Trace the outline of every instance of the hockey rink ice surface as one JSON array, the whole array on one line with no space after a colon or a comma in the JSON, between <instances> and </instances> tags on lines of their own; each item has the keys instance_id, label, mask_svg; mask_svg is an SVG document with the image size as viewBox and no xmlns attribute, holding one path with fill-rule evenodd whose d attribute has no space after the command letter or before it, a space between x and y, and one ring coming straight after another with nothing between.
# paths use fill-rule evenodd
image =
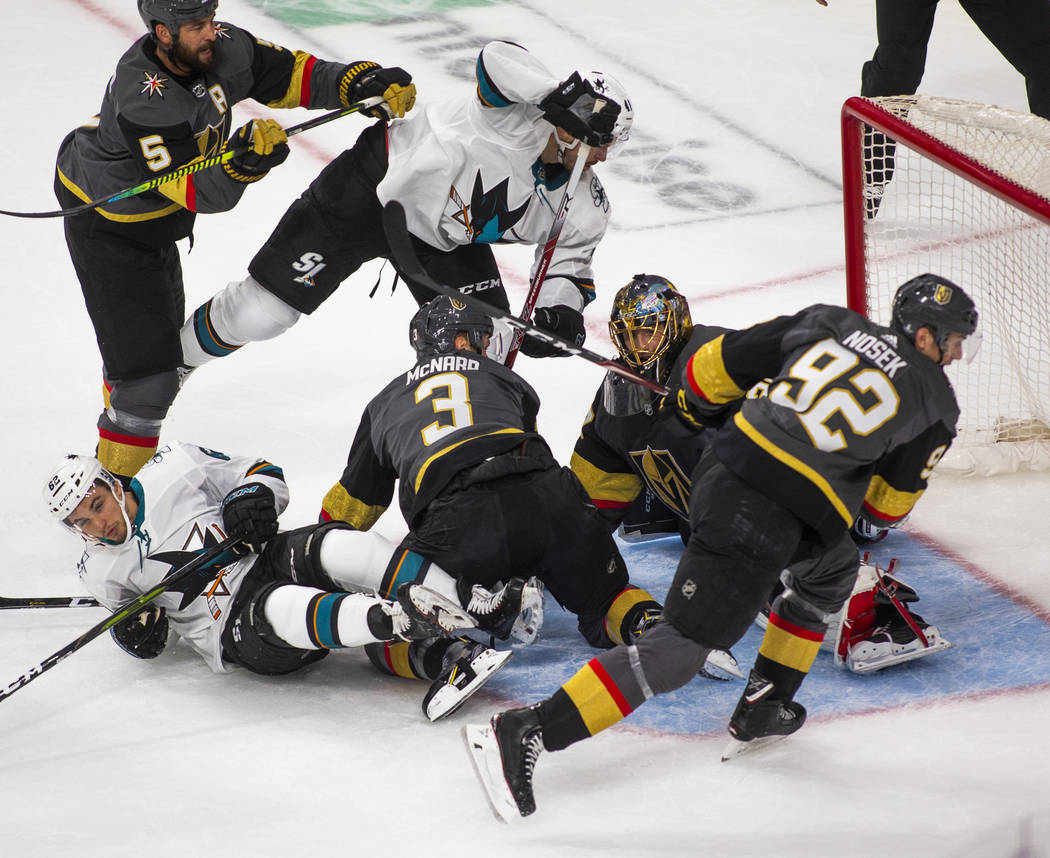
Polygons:
<instances>
[{"instance_id":1,"label":"hockey rink ice surface","mask_svg":"<svg viewBox=\"0 0 1050 858\"><path fill-rule=\"evenodd\" d=\"M726 721L743 685L702 680L647 704L616 727L561 753L541 755L536 776L537 813L513 826L495 822L459 739L462 725L546 696L594 654L576 633L574 619L548 600L545 633L451 719L431 725L419 710L424 684L376 675L361 652L343 652L291 677L216 676L184 646L171 646L155 663L133 661L102 637L0 704L0 856L477 856L512 858L559 856L913 856L946 858L1050 855L1050 577L1046 570L1048 474L1022 473L981 480L937 475L909 522L872 552L919 592L918 612L956 647L870 676L848 674L822 652L798 696L811 715L803 731L763 752L720 763ZM590 349L612 352L603 327L613 292L638 270L668 276L690 298L694 320L739 327L816 302L844 302L838 113L875 46L873 3L766 0L569 3L309 0L221 0L219 15L270 41L332 59L370 59L411 70L424 102L469 93L476 50L492 37L523 43L558 74L597 68L620 78L637 109L634 135L621 154L598 169L613 207L612 225L595 257L599 297L587 311ZM414 302L376 262L356 273L318 312L275 341L253 345L194 374L174 406L163 435L234 453L264 455L284 468L292 493L286 528L314 521L323 495L339 475L362 407L414 358L406 337ZM78 541L49 522L40 502L40 482L62 452L91 452L101 389L98 353L57 220L0 220L4 302L0 325L6 384L0 407L6 480L0 522L5 550L0 596L78 595ZM0 162L0 208L43 212L57 207L51 189L54 152L65 133L93 115L117 59L143 29L131 0L39 0L5 9L4 44L9 82ZM366 125L353 115L295 138L289 161L248 191L234 212L198 218L194 251L183 255L188 311L237 278L290 202ZM1024 83L952 0L938 10L922 92L1024 109ZM522 360L516 366L543 398L539 426L565 463L602 372L580 360ZM3 686L99 621L98 609L0 611L0 682ZM623 547L635 581L662 597L672 577L680 543L665 539ZM496 248L513 306L523 301L532 249ZM746 672L761 637L753 627L734 650ZM376 527L398 540L405 525L395 508ZM266 111L245 103L234 112L236 126ZM287 126L309 117L294 111L273 113Z\"/></svg>"}]
</instances>

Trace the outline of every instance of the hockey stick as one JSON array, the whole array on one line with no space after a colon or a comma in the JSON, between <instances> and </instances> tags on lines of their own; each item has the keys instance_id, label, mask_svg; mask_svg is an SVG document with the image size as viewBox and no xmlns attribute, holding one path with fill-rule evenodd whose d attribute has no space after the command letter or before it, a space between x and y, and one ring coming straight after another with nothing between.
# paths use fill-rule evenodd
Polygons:
<instances>
[{"instance_id":1,"label":"hockey stick","mask_svg":"<svg viewBox=\"0 0 1050 858\"><path fill-rule=\"evenodd\" d=\"M569 207L585 167L591 148L588 144L581 141L578 148L576 160L563 194L561 202L547 237L540 263L530 285L523 308L520 314L520 318L527 321L531 318L554 251L556 247L566 219ZM512 367L524 338L523 332L518 328L514 333L513 341L504 362L507 367Z\"/></svg>"},{"instance_id":2,"label":"hockey stick","mask_svg":"<svg viewBox=\"0 0 1050 858\"><path fill-rule=\"evenodd\" d=\"M434 292L450 296L526 335L539 339L567 354L577 356L607 369L662 395L666 395L670 392L667 388L636 372L624 364L576 345L556 335L541 329L528 321L508 314L494 306L470 294L463 293L432 278L421 265L412 243L412 237L408 231L404 208L399 202L391 201L383 207L383 225L394 262L402 277Z\"/></svg>"},{"instance_id":3,"label":"hockey stick","mask_svg":"<svg viewBox=\"0 0 1050 858\"><path fill-rule=\"evenodd\" d=\"M25 598L13 597L0 597L0 610L7 609L40 608L96 607L102 606L96 599L87 596L61 597L50 597Z\"/></svg>"},{"instance_id":4,"label":"hockey stick","mask_svg":"<svg viewBox=\"0 0 1050 858\"><path fill-rule=\"evenodd\" d=\"M112 627L138 612L147 604L158 596L194 575L203 567L214 560L238 542L240 538L230 537L207 550L173 572L149 591L121 605L109 616L68 644L29 669L0 692L0 701L4 700L76 651Z\"/></svg>"},{"instance_id":5,"label":"hockey stick","mask_svg":"<svg viewBox=\"0 0 1050 858\"><path fill-rule=\"evenodd\" d=\"M99 199L70 208L46 212L21 212L0 210L0 215L4 215L23 218L47 218L71 216L151 190L163 184L229 161L235 157L249 152L252 147L247 146L225 151L218 155L189 163L175 170L119 192L111 196ZM332 111L292 127L285 129L286 136L290 137L358 111L372 106L381 101L382 97L374 97L354 104L347 108Z\"/></svg>"}]
</instances>

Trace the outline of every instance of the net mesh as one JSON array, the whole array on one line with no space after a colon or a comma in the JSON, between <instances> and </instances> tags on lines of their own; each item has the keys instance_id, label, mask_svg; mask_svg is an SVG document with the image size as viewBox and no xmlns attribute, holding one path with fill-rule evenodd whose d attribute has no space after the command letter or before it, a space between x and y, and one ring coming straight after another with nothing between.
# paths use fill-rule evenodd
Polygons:
<instances>
[{"instance_id":1,"label":"net mesh","mask_svg":"<svg viewBox=\"0 0 1050 858\"><path fill-rule=\"evenodd\" d=\"M863 203L866 211L864 244L868 316L888 324L892 299L898 285L925 271L945 276L965 289L978 307L983 343L971 364L957 363L946 369L956 389L961 410L959 436L941 467L968 473L997 473L1026 467L1040 469L1050 466L1050 226L934 161L925 154L865 125ZM867 99L970 159L1050 201L1050 123L1036 116L951 99L915 96Z\"/></svg>"}]
</instances>

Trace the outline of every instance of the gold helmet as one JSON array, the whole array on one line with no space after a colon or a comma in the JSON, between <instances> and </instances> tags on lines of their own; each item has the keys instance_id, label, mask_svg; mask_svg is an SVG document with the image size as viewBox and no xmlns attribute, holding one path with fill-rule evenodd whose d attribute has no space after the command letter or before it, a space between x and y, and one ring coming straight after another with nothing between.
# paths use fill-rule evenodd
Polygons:
<instances>
[{"instance_id":1,"label":"gold helmet","mask_svg":"<svg viewBox=\"0 0 1050 858\"><path fill-rule=\"evenodd\" d=\"M614 297L609 324L610 335L624 362L661 382L665 380L678 353L690 335L692 324L688 302L669 280L658 275L636 274Z\"/></svg>"}]
</instances>

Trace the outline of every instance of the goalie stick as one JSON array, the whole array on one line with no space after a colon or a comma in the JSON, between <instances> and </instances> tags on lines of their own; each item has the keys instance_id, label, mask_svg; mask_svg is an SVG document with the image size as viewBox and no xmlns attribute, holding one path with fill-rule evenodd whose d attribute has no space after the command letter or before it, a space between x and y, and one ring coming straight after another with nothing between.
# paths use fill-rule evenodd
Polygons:
<instances>
[{"instance_id":1,"label":"goalie stick","mask_svg":"<svg viewBox=\"0 0 1050 858\"><path fill-rule=\"evenodd\" d=\"M94 200L75 207L45 212L23 212L0 210L0 215L24 218L50 218L71 216L151 190L166 182L173 181L229 161L239 155L247 153L252 147L246 146L227 150L220 154L192 162L166 174L156 177L107 197ZM285 129L286 136L290 137L377 104L383 99L377 96L356 103L347 108L332 111L292 127Z\"/></svg>"},{"instance_id":2,"label":"goalie stick","mask_svg":"<svg viewBox=\"0 0 1050 858\"><path fill-rule=\"evenodd\" d=\"M0 701L6 700L17 691L112 627L137 613L146 605L158 596L194 575L202 568L241 540L236 537L230 537L202 553L169 575L149 591L122 604L111 614L71 642L32 667L0 691Z\"/></svg>"},{"instance_id":3,"label":"goalie stick","mask_svg":"<svg viewBox=\"0 0 1050 858\"><path fill-rule=\"evenodd\" d=\"M456 299L526 335L537 338L569 355L577 356L607 369L627 379L665 396L670 392L667 388L636 372L624 364L574 344L556 335L543 330L526 320L513 316L482 300L441 283L429 275L422 266L412 245L412 237L408 231L404 208L399 202L391 201L383 207L383 224L393 259L402 277L430 290Z\"/></svg>"},{"instance_id":4,"label":"goalie stick","mask_svg":"<svg viewBox=\"0 0 1050 858\"><path fill-rule=\"evenodd\" d=\"M588 144L581 141L579 145L576 160L563 194L561 202L546 240L540 263L530 285L520 318L527 321L532 317L541 287L568 214L568 210L585 167L591 148ZM524 334L521 329L515 329L513 340L504 362L507 367L512 367L524 338ZM595 110L599 110L604 101L596 101Z\"/></svg>"},{"instance_id":5,"label":"goalie stick","mask_svg":"<svg viewBox=\"0 0 1050 858\"><path fill-rule=\"evenodd\" d=\"M98 607L102 604L90 596L75 596L71 597L54 596L50 597L0 597L0 609L49 608L87 607Z\"/></svg>"}]
</instances>

